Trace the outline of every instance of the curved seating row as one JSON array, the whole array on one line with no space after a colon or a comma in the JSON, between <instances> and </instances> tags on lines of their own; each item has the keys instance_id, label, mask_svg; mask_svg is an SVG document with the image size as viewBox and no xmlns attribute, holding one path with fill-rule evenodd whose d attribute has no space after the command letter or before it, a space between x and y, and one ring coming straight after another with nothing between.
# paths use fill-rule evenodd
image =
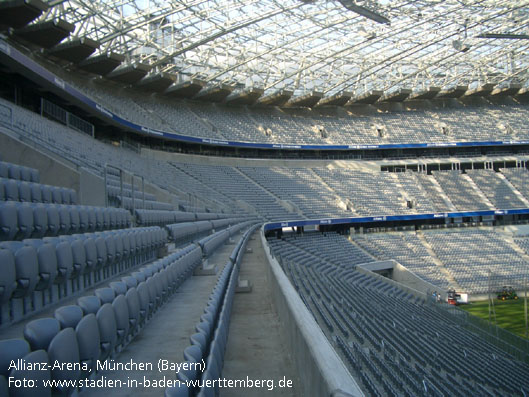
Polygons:
<instances>
[{"instance_id":1,"label":"curved seating row","mask_svg":"<svg viewBox=\"0 0 529 397\"><path fill-rule=\"evenodd\" d=\"M40 179L39 171L36 169L15 164L7 162L0 161L0 178L6 178L25 181L39 183Z\"/></svg>"},{"instance_id":2,"label":"curved seating row","mask_svg":"<svg viewBox=\"0 0 529 397\"><path fill-rule=\"evenodd\" d=\"M136 222L142 225L149 226L153 225L164 226L170 224L185 222L194 222L196 219L195 213L191 213L175 211L161 210L154 210L136 209L135 212Z\"/></svg>"},{"instance_id":3,"label":"curved seating row","mask_svg":"<svg viewBox=\"0 0 529 397\"><path fill-rule=\"evenodd\" d=\"M0 200L39 203L68 204L77 204L77 194L73 189L19 180L3 178L0 178Z\"/></svg>"},{"instance_id":4,"label":"curved seating row","mask_svg":"<svg viewBox=\"0 0 529 397\"><path fill-rule=\"evenodd\" d=\"M120 186L114 186L107 183L107 195L111 198L116 198L121 197L122 192ZM150 193L145 193L145 196L142 191L140 191L137 187L134 191L134 198L138 200L142 200L143 199L151 201L156 201L156 196ZM123 197L131 198L133 197L133 193L132 189L123 187Z\"/></svg>"},{"instance_id":5,"label":"curved seating row","mask_svg":"<svg viewBox=\"0 0 529 397\"><path fill-rule=\"evenodd\" d=\"M186 222L168 225L166 227L169 233L169 239L174 242L176 246L193 241L197 239L208 235L212 229L212 225L210 221L198 221L194 222Z\"/></svg>"},{"instance_id":6,"label":"curved seating row","mask_svg":"<svg viewBox=\"0 0 529 397\"><path fill-rule=\"evenodd\" d=\"M223 230L215 233L211 235L205 237L199 240L198 243L202 249L204 257L209 257L211 253L212 253L227 240L230 238L230 234L227 230Z\"/></svg>"},{"instance_id":7,"label":"curved seating row","mask_svg":"<svg viewBox=\"0 0 529 397\"><path fill-rule=\"evenodd\" d=\"M165 397L189 397L197 395L202 397L219 396L219 388L205 388L199 389L191 387L191 383L196 381L200 374L192 363L201 363L203 359L206 363L206 368L201 377L203 382L219 379L221 375L224 359L224 355L227 342L230 318L233 300L238 280L240 265L244 250L249 238L259 225L255 225L247 230L233 250L211 294L203 314L196 328L197 332L190 337L191 345L184 350L184 360L190 364L186 366L190 370L182 370L178 372L177 377L180 383L165 390Z\"/></svg>"},{"instance_id":8,"label":"curved seating row","mask_svg":"<svg viewBox=\"0 0 529 397\"><path fill-rule=\"evenodd\" d=\"M97 361L103 362L116 357L124 347L128 345L154 314L191 274L201 262L202 255L198 246L190 245L182 249L141 268L137 271L106 287L95 290L94 295L79 298L76 305L63 306L55 310L54 317L36 319L26 324L24 331L24 338L0 340L0 395L35 396L72 395L80 389L71 384L53 390L49 388L30 388L20 387L9 389L7 379L18 380L33 380L42 386L42 380L73 381L79 385L90 379L95 379L97 375ZM57 363L71 366L67 370L61 370L44 368L38 371L14 368L9 369L10 361L21 359L26 363L43 362L53 364Z\"/></svg>"},{"instance_id":9,"label":"curved seating row","mask_svg":"<svg viewBox=\"0 0 529 397\"><path fill-rule=\"evenodd\" d=\"M118 230L39 239L28 239L21 241L7 241L0 243L0 260L2 264L2 271L0 275L0 325L4 326L36 312L49 305L54 304L67 297L77 294L98 282L155 258L158 249L166 243L167 239L166 231L157 227Z\"/></svg>"},{"instance_id":10,"label":"curved seating row","mask_svg":"<svg viewBox=\"0 0 529 397\"><path fill-rule=\"evenodd\" d=\"M155 226L153 225L161 226L170 225L187 222L206 221L211 221L215 229L233 224L241 221L244 217L235 215L225 216L224 214L208 213L213 219L199 219L200 213L173 211L155 210L135 209L135 215L137 224L145 226Z\"/></svg>"},{"instance_id":11,"label":"curved seating row","mask_svg":"<svg viewBox=\"0 0 529 397\"><path fill-rule=\"evenodd\" d=\"M130 213L125 209L113 208L58 204L41 204L7 201L0 203L0 241L19 240L27 238L41 238L45 236L53 236L78 233L90 232L128 227L130 223Z\"/></svg>"},{"instance_id":12,"label":"curved seating row","mask_svg":"<svg viewBox=\"0 0 529 397\"><path fill-rule=\"evenodd\" d=\"M136 208L143 208L144 203L142 199L135 199L133 204L132 198L126 197L120 198L122 197L117 197L113 205L117 207L122 207L128 210L132 210ZM145 200L145 205L144 209L157 210L174 210L173 205L166 203L157 201Z\"/></svg>"}]
</instances>

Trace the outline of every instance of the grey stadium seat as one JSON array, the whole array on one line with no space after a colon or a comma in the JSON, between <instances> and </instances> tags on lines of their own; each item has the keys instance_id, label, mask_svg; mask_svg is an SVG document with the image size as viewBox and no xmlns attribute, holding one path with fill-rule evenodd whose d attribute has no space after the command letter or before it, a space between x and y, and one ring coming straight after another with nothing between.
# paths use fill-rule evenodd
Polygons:
<instances>
[{"instance_id":1,"label":"grey stadium seat","mask_svg":"<svg viewBox=\"0 0 529 397\"><path fill-rule=\"evenodd\" d=\"M38 350L40 349L47 350L50 343L55 336L59 333L61 328L58 319L48 317L46 318L42 318L31 321L25 325L23 333L24 333L24 337L28 342L32 350Z\"/></svg>"},{"instance_id":2,"label":"grey stadium seat","mask_svg":"<svg viewBox=\"0 0 529 397\"><path fill-rule=\"evenodd\" d=\"M96 296L84 296L79 298L78 297L77 303L81 309L82 309L85 316L89 314L97 314L97 313L101 307L101 303L100 299Z\"/></svg>"},{"instance_id":3,"label":"grey stadium seat","mask_svg":"<svg viewBox=\"0 0 529 397\"><path fill-rule=\"evenodd\" d=\"M13 240L18 231L18 224L17 209L14 202L0 202L0 240L5 241Z\"/></svg>"},{"instance_id":4,"label":"grey stadium seat","mask_svg":"<svg viewBox=\"0 0 529 397\"><path fill-rule=\"evenodd\" d=\"M76 331L79 349L80 362L86 364L91 371L83 372L83 377L88 377L91 373L95 373L97 361L100 356L100 339L98 323L95 314L91 313L86 315L80 320L75 329Z\"/></svg>"},{"instance_id":5,"label":"grey stadium seat","mask_svg":"<svg viewBox=\"0 0 529 397\"><path fill-rule=\"evenodd\" d=\"M130 324L128 308L127 300L124 295L118 295L111 304L114 310L116 323L117 335L118 335L117 344L123 346L127 343L130 329Z\"/></svg>"},{"instance_id":6,"label":"grey stadium seat","mask_svg":"<svg viewBox=\"0 0 529 397\"><path fill-rule=\"evenodd\" d=\"M9 376L9 367L12 360L17 360L22 358L30 352L30 348L29 344L26 340L17 338L18 339L8 339L0 340L0 375L7 377Z\"/></svg>"},{"instance_id":7,"label":"grey stadium seat","mask_svg":"<svg viewBox=\"0 0 529 397\"><path fill-rule=\"evenodd\" d=\"M50 362L62 364L75 364L80 362L79 349L75 331L71 328L66 328L61 331L54 337L49 346L48 351ZM75 381L79 379L80 375L80 370L74 366L68 369L65 367L60 369L56 368L51 370L51 375L52 379L66 381ZM64 395L69 395L75 390L71 384L64 383L64 387L60 387L56 390L57 394Z\"/></svg>"},{"instance_id":8,"label":"grey stadium seat","mask_svg":"<svg viewBox=\"0 0 529 397\"><path fill-rule=\"evenodd\" d=\"M39 366L38 369L32 370L18 370L15 368L11 370L10 375L14 382L22 381L22 387L12 387L9 395L12 397L44 397L51 396L51 388L49 387L45 388L43 384L51 379L51 371L47 368L43 368ZM38 350L27 354L21 359L28 365L39 363L49 363L49 358L47 352L43 350ZM34 387L24 387L23 379L34 381Z\"/></svg>"},{"instance_id":9,"label":"grey stadium seat","mask_svg":"<svg viewBox=\"0 0 529 397\"><path fill-rule=\"evenodd\" d=\"M116 346L117 338L117 329L114 311L112 304L106 303L98 310L96 317L98 324L100 336L101 355L99 359L104 360L111 356Z\"/></svg>"},{"instance_id":10,"label":"grey stadium seat","mask_svg":"<svg viewBox=\"0 0 529 397\"><path fill-rule=\"evenodd\" d=\"M14 255L11 250L5 249L0 249L0 305L8 302L16 288L16 276L15 259Z\"/></svg>"},{"instance_id":11,"label":"grey stadium seat","mask_svg":"<svg viewBox=\"0 0 529 397\"><path fill-rule=\"evenodd\" d=\"M70 327L71 328L75 328L80 321L83 317L83 310L77 305L69 305L67 306L61 306L60 308L56 309L54 313L54 317L58 320L62 329Z\"/></svg>"}]
</instances>

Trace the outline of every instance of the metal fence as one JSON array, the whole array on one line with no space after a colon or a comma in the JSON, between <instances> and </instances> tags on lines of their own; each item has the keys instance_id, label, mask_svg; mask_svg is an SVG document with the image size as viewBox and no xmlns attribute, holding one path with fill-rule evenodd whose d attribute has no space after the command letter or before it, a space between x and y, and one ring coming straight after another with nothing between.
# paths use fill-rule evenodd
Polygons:
<instances>
[{"instance_id":1,"label":"metal fence","mask_svg":"<svg viewBox=\"0 0 529 397\"><path fill-rule=\"evenodd\" d=\"M442 315L455 322L462 327L477 335L491 344L511 355L520 361L529 364L529 340L518 336L488 321L473 315L455 306L443 304L432 304L432 307Z\"/></svg>"},{"instance_id":2,"label":"metal fence","mask_svg":"<svg viewBox=\"0 0 529 397\"><path fill-rule=\"evenodd\" d=\"M41 115L44 116L50 117L66 125L71 128L94 137L94 125L78 117L59 106L41 97Z\"/></svg>"}]
</instances>

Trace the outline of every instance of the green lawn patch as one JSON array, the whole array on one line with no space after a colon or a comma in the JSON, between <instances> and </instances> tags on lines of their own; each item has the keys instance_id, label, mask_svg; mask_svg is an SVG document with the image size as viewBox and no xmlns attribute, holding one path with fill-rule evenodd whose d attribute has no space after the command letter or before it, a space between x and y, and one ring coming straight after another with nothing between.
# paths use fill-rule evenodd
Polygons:
<instances>
[{"instance_id":1,"label":"green lawn patch","mask_svg":"<svg viewBox=\"0 0 529 397\"><path fill-rule=\"evenodd\" d=\"M521 296L518 300L500 301L495 299L494 304L496 315L497 325L500 327L520 336L525 337L524 299ZM458 306L462 309L474 315L487 320L489 319L489 301L472 302L471 304Z\"/></svg>"}]
</instances>

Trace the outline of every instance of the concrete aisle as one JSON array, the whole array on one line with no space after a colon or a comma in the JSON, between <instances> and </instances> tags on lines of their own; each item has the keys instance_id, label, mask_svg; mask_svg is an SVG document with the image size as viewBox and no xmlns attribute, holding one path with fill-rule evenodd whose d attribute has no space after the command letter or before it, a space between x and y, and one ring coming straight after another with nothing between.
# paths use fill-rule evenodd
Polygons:
<instances>
[{"instance_id":1,"label":"concrete aisle","mask_svg":"<svg viewBox=\"0 0 529 397\"><path fill-rule=\"evenodd\" d=\"M165 379L175 381L176 377L175 371L168 370L158 371L157 364L160 359L179 364L184 363L183 354L184 349L190 345L189 336L196 332L195 327L204 311L207 301L221 271L235 245L227 244L220 247L209 260L210 264L217 264L220 268L215 276L193 276L186 281L165 305L158 310L144 328L117 358L114 362L122 364L131 362L136 364L143 363L152 364L152 370L106 370L98 373L98 379L110 380L123 382L121 387L101 387L83 390L81 396L162 396L166 387L153 387L153 381L159 381ZM144 379L150 381L150 387L145 387ZM126 385L128 379L139 383Z\"/></svg>"},{"instance_id":2,"label":"concrete aisle","mask_svg":"<svg viewBox=\"0 0 529 397\"><path fill-rule=\"evenodd\" d=\"M232 312L222 378L236 380L273 380L275 388L269 391L267 384L260 388L225 388L220 390L221 397L302 396L296 385L299 385L294 366L288 353L289 350L280 334L281 325L272 301L270 283L267 270L268 263L257 230L247 246L254 251L244 255L241 266L240 278L250 280L253 285L252 293L239 293L235 295ZM279 380L284 378L293 382L293 388L278 388Z\"/></svg>"}]
</instances>

